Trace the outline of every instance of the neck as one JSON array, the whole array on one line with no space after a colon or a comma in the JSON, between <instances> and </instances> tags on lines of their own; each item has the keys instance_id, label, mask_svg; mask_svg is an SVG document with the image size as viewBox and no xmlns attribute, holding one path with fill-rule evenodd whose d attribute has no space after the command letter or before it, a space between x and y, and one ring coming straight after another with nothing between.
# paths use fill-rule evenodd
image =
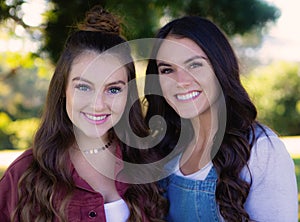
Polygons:
<instances>
[{"instance_id":1,"label":"neck","mask_svg":"<svg viewBox=\"0 0 300 222\"><path fill-rule=\"evenodd\" d=\"M94 190L100 193L103 197L105 202L109 202L114 201L120 199L120 197L117 191L115 184L116 174L118 169L116 165L116 160L114 155L110 151L106 150L100 153L102 155L86 155L77 148L75 149L69 149L69 153L72 163L80 177L86 181Z\"/></svg>"},{"instance_id":2,"label":"neck","mask_svg":"<svg viewBox=\"0 0 300 222\"><path fill-rule=\"evenodd\" d=\"M106 134L98 138L92 138L87 136L81 131L77 129L74 129L75 139L76 137L76 142L73 147L76 149L70 149L73 151L69 154L75 157L73 160L83 159L92 167L102 174L107 176L111 178L114 176L114 170L116 158L115 156L116 148L116 144L113 140L107 148L106 146L109 142L109 136L110 135Z\"/></svg>"},{"instance_id":3,"label":"neck","mask_svg":"<svg viewBox=\"0 0 300 222\"><path fill-rule=\"evenodd\" d=\"M215 120L216 118L214 114L212 109L208 109L207 111L192 119L191 120L193 126L194 132L194 136L193 141L189 144L193 144L196 150L205 148L204 146L208 145L212 139L214 134L216 130L216 122Z\"/></svg>"},{"instance_id":4,"label":"neck","mask_svg":"<svg viewBox=\"0 0 300 222\"><path fill-rule=\"evenodd\" d=\"M196 149L202 149L204 145L209 148L213 145L213 141L216 135L220 129L218 128L223 125L221 124L225 121L223 119L224 117L226 122L226 116L225 116L220 119L219 114L221 108L226 106L224 106L221 102L217 101L211 105L210 109L207 109L207 110L191 120L195 134L194 140L193 143L196 144ZM222 110L221 112L225 115L226 115L226 111Z\"/></svg>"},{"instance_id":5,"label":"neck","mask_svg":"<svg viewBox=\"0 0 300 222\"><path fill-rule=\"evenodd\" d=\"M191 120L193 126L194 132L194 137L185 151L182 157L181 162L181 171L186 174L189 174L197 171L205 166L211 159L211 151L213 144L213 139L218 129L217 112L213 107L205 112L198 116L192 119Z\"/></svg>"},{"instance_id":6,"label":"neck","mask_svg":"<svg viewBox=\"0 0 300 222\"><path fill-rule=\"evenodd\" d=\"M83 152L88 150L99 149L99 152L103 147L107 148L109 148L105 146L109 144L108 143L112 144L112 138L109 138L109 137L108 133L100 137L89 137L86 135L80 130L75 128L74 131L75 136L76 140L77 146L79 149L79 150L83 151Z\"/></svg>"},{"instance_id":7,"label":"neck","mask_svg":"<svg viewBox=\"0 0 300 222\"><path fill-rule=\"evenodd\" d=\"M74 144L73 148L69 149L69 154L72 162L76 169L79 168L89 169L91 171L95 171L108 178L115 178L115 165L117 160L118 160L116 156L115 157L116 149L116 143L112 142L111 146L106 149L100 151L95 153L94 151L92 152L85 152L80 148L79 148L78 144Z\"/></svg>"}]
</instances>

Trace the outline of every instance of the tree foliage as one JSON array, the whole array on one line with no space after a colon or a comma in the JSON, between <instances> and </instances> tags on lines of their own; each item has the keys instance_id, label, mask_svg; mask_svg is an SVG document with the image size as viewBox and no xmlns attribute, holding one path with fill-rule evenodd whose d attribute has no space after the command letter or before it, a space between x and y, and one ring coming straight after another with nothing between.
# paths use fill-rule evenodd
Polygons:
<instances>
[{"instance_id":1,"label":"tree foliage","mask_svg":"<svg viewBox=\"0 0 300 222\"><path fill-rule=\"evenodd\" d=\"M55 0L1 0L0 5L0 21L2 25L0 29L0 41L5 34L5 39L24 39L34 42L38 47L25 52L8 52L0 54L0 149L7 148L25 148L31 146L32 136L36 128L48 86L50 76L53 72L52 64L56 62L59 56L69 32L83 19L86 11L96 4L100 4L106 9L119 16L122 22L123 34L128 40L153 37L158 28L171 19L187 15L199 15L210 19L215 22L230 36L235 34L254 33L259 34L262 28L270 22L275 22L280 14L277 8L263 1L257 0L173 0L108 0L77 0L73 1ZM38 26L29 25L26 21L26 14L23 6L31 2L37 2L46 1L46 10L43 16L43 22ZM17 30L21 28L27 33L23 37L19 35Z\"/></svg>"},{"instance_id":2,"label":"tree foliage","mask_svg":"<svg viewBox=\"0 0 300 222\"><path fill-rule=\"evenodd\" d=\"M283 62L276 62L267 67L259 68L256 69L247 76L243 76L243 82L255 104L258 110L258 116L259 120L273 128L281 135L300 135L300 69L299 64Z\"/></svg>"},{"instance_id":3,"label":"tree foliage","mask_svg":"<svg viewBox=\"0 0 300 222\"><path fill-rule=\"evenodd\" d=\"M33 57L29 54L22 54L15 52L7 52L0 55L0 108L0 149L7 148L22 148L29 147L32 142L32 137L37 126L38 121L35 117L39 117L43 106L49 82L50 75L49 74L53 69L51 63L38 57Z\"/></svg>"},{"instance_id":4,"label":"tree foliage","mask_svg":"<svg viewBox=\"0 0 300 222\"><path fill-rule=\"evenodd\" d=\"M188 0L184 1L180 0L126 0L122 1L116 0L80 0L74 1L48 0L49 9L45 15L46 16L44 24L40 28L44 33L39 37L44 41L43 50L49 53L54 62L57 60L67 36L71 29L77 22L82 20L86 11L95 4L100 4L107 9L117 14L123 19L124 27L124 34L128 40L153 37L156 31L164 20L185 15L198 15L209 18L218 24L228 35L232 35L236 33L242 34L255 29L260 29L265 26L268 22L276 21L280 14L279 10L274 6L260 0L200 0ZM5 19L10 18L25 27L28 30L32 29L22 21L22 13L19 13L21 6L25 1L19 0L7 0L0 3L0 19Z\"/></svg>"}]
</instances>

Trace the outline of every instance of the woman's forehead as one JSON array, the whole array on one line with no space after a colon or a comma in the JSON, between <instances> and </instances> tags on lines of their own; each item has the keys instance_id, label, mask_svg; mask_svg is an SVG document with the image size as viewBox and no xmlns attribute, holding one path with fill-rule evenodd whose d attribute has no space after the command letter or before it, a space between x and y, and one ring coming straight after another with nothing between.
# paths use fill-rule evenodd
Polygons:
<instances>
[{"instance_id":1,"label":"woman's forehead","mask_svg":"<svg viewBox=\"0 0 300 222\"><path fill-rule=\"evenodd\" d=\"M158 51L156 59L162 61L173 63L180 63L187 60L189 58L195 57L197 56L207 58L206 54L203 51L194 41L188 38L181 38L169 36L167 38L163 40L161 45Z\"/></svg>"},{"instance_id":2,"label":"woman's forehead","mask_svg":"<svg viewBox=\"0 0 300 222\"><path fill-rule=\"evenodd\" d=\"M98 80L96 79L103 79L101 80L108 78L116 73L125 73L126 75L126 69L125 67L115 55L107 54L101 54L93 52L89 52L87 53L82 53L76 60L73 64L71 69L70 78L79 77Z\"/></svg>"}]
</instances>

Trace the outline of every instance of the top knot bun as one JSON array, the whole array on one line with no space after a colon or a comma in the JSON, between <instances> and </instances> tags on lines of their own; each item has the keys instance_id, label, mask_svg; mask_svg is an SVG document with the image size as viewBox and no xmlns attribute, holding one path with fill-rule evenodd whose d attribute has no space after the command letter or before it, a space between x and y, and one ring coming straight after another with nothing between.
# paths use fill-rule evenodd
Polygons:
<instances>
[{"instance_id":1,"label":"top knot bun","mask_svg":"<svg viewBox=\"0 0 300 222\"><path fill-rule=\"evenodd\" d=\"M120 33L120 23L118 18L105 10L99 5L96 5L86 13L86 16L84 22L78 25L78 29L82 31L105 32L106 33L119 35Z\"/></svg>"}]
</instances>

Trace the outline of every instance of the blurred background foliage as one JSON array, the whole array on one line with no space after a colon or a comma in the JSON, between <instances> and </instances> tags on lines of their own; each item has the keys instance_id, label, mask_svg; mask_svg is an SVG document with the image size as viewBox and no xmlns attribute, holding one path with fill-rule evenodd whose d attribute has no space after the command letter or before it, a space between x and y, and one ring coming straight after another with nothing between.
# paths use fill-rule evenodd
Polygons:
<instances>
[{"instance_id":1,"label":"blurred background foliage","mask_svg":"<svg viewBox=\"0 0 300 222\"><path fill-rule=\"evenodd\" d=\"M77 23L83 19L85 12L95 4L101 4L105 8L119 16L123 23L123 34L128 40L153 37L157 29L173 18L189 14L207 17L219 25L229 37L243 65L243 82L258 107L260 120L276 130L283 135L291 135L300 134L299 125L300 121L299 112L300 107L299 88L299 64L278 63L268 66L264 64L264 68L257 68L262 64L253 56L249 56L249 49L254 50L259 48L262 42L262 38L269 28L280 16L280 10L269 3L259 0L220 0L216 1L206 0L158 0L142 0L138 1L130 0L119 1L115 0L78 0L74 1L48 0L0 0L0 117L0 149L23 149L29 147L32 142L32 137L39 123L39 119L43 106L50 78L53 73L55 65L67 36Z\"/></svg>"},{"instance_id":2,"label":"blurred background foliage","mask_svg":"<svg viewBox=\"0 0 300 222\"><path fill-rule=\"evenodd\" d=\"M29 147L32 143L32 137L39 122L39 118L46 94L50 78L53 68L53 64L48 60L44 60L38 57L33 56L29 53L24 54L19 52L6 52L0 54L0 137L0 149L24 149Z\"/></svg>"},{"instance_id":3,"label":"blurred background foliage","mask_svg":"<svg viewBox=\"0 0 300 222\"><path fill-rule=\"evenodd\" d=\"M0 4L0 19L15 23L25 29L31 39L40 41L42 45L37 52L40 56L41 51L48 53L53 62L57 60L66 38L71 29L76 26L77 23L83 19L85 12L95 4L100 4L105 8L118 15L123 22L123 31L128 40L153 37L157 29L163 24L172 18L182 16L187 14L194 15L198 15L209 18L219 25L228 35L241 34L252 32L258 35L265 26L270 22L275 21L280 15L280 11L274 6L264 1L258 0L220 0L216 1L206 0L171 0L125 0L121 1L117 0L78 0L74 1L48 0L3 0ZM28 15L40 10L38 6L44 7L45 11L42 16L43 21L40 25L35 22L29 22ZM30 6L30 2L34 3ZM15 32L12 28L11 32ZM41 5L44 1L44 6Z\"/></svg>"},{"instance_id":4,"label":"blurred background foliage","mask_svg":"<svg viewBox=\"0 0 300 222\"><path fill-rule=\"evenodd\" d=\"M242 77L242 82L250 95L258 110L258 119L262 122L268 125L277 131L281 135L300 135L300 71L299 64L286 62L275 62L267 66L257 68Z\"/></svg>"}]
</instances>

